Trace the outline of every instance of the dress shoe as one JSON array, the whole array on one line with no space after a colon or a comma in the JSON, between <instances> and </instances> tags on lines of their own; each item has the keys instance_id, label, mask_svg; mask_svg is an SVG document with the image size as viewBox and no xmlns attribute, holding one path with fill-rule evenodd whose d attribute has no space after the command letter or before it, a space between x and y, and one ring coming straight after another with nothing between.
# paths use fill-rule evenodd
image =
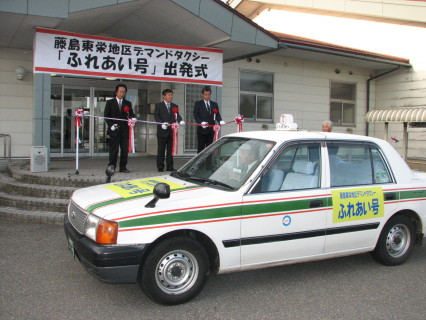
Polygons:
<instances>
[{"instance_id":1,"label":"dress shoe","mask_svg":"<svg viewBox=\"0 0 426 320\"><path fill-rule=\"evenodd\" d=\"M177 170L173 168L169 169L169 168L165 170L167 171L173 171L171 172L176 171L177 171Z\"/></svg>"},{"instance_id":2,"label":"dress shoe","mask_svg":"<svg viewBox=\"0 0 426 320\"><path fill-rule=\"evenodd\" d=\"M122 168L124 169L120 169L119 172L124 173L129 173L130 171L126 168Z\"/></svg>"},{"instance_id":3,"label":"dress shoe","mask_svg":"<svg viewBox=\"0 0 426 320\"><path fill-rule=\"evenodd\" d=\"M163 172L165 170L163 169L158 169L158 172Z\"/></svg>"}]
</instances>

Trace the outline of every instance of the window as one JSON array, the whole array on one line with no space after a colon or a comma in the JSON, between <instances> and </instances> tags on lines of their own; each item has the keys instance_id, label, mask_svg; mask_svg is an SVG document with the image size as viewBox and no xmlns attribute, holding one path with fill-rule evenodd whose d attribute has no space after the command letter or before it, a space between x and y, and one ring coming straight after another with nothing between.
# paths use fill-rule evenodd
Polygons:
<instances>
[{"instance_id":1,"label":"window","mask_svg":"<svg viewBox=\"0 0 426 320\"><path fill-rule=\"evenodd\" d=\"M254 190L256 192L263 192L286 191L317 188L320 186L320 143L302 143L300 144L295 144L288 147L280 154L273 164L268 170Z\"/></svg>"},{"instance_id":2,"label":"window","mask_svg":"<svg viewBox=\"0 0 426 320\"><path fill-rule=\"evenodd\" d=\"M191 123L195 123L194 114L193 112L194 108L195 102L201 99L201 91L204 85L187 84L185 87L185 105L189 107L184 108L185 112L185 116L184 118L186 122ZM197 152L197 126L190 125L185 127L185 141L184 152Z\"/></svg>"},{"instance_id":3,"label":"window","mask_svg":"<svg viewBox=\"0 0 426 320\"><path fill-rule=\"evenodd\" d=\"M328 143L328 149L330 168L330 178L332 187L355 185L380 184L392 182L391 176L379 151L375 146L369 145L354 144L334 143Z\"/></svg>"},{"instance_id":4,"label":"window","mask_svg":"<svg viewBox=\"0 0 426 320\"><path fill-rule=\"evenodd\" d=\"M260 121L272 121L273 117L273 74L269 73L264 73L252 71L240 71L240 100L239 113L243 115L245 120Z\"/></svg>"},{"instance_id":5,"label":"window","mask_svg":"<svg viewBox=\"0 0 426 320\"><path fill-rule=\"evenodd\" d=\"M330 91L330 119L334 124L339 125L347 125L351 126L355 125L355 115L356 85L354 84L347 83L331 82Z\"/></svg>"}]
</instances>

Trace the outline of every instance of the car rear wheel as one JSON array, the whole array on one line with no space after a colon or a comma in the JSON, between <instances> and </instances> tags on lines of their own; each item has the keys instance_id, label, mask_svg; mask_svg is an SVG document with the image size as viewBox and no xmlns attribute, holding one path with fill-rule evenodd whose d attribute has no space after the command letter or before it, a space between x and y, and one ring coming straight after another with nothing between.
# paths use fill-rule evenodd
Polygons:
<instances>
[{"instance_id":1,"label":"car rear wheel","mask_svg":"<svg viewBox=\"0 0 426 320\"><path fill-rule=\"evenodd\" d=\"M139 279L139 285L147 296L152 300L160 304L171 305L183 303L192 299L200 293L206 281L209 271L209 261L205 250L199 243L192 239L181 237L175 237L166 240L160 243L152 250L143 264Z\"/></svg>"},{"instance_id":2,"label":"car rear wheel","mask_svg":"<svg viewBox=\"0 0 426 320\"><path fill-rule=\"evenodd\" d=\"M407 216L396 216L388 221L382 231L375 249L372 254L375 259L382 264L390 266L402 264L407 260L413 250L414 242L415 227L412 221Z\"/></svg>"}]
</instances>

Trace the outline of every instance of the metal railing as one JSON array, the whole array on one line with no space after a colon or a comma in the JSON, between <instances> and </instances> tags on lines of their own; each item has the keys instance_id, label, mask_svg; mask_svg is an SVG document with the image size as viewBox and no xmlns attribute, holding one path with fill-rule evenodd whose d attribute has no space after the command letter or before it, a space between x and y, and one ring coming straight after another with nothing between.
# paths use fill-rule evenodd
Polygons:
<instances>
[{"instance_id":1,"label":"metal railing","mask_svg":"<svg viewBox=\"0 0 426 320\"><path fill-rule=\"evenodd\" d=\"M4 148L3 157L1 158L0 159L8 160L10 163L11 159L11 135L9 134L0 134L0 138L4 139L3 140Z\"/></svg>"}]
</instances>

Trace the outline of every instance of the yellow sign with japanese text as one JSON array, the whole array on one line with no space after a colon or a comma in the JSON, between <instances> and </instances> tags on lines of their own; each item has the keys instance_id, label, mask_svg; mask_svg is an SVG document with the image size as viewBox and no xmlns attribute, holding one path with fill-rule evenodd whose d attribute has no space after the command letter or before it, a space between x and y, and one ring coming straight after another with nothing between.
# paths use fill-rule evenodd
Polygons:
<instances>
[{"instance_id":1,"label":"yellow sign with japanese text","mask_svg":"<svg viewBox=\"0 0 426 320\"><path fill-rule=\"evenodd\" d=\"M107 185L105 187L115 192L120 195L124 198L133 197L139 195L145 195L152 194L154 188L157 183L165 183L169 185L171 190L181 189L185 186L178 184L174 183L164 179L158 178L150 178L146 179L141 179L137 180L125 181Z\"/></svg>"},{"instance_id":2,"label":"yellow sign with japanese text","mask_svg":"<svg viewBox=\"0 0 426 320\"><path fill-rule=\"evenodd\" d=\"M375 218L384 216L384 199L382 187L370 187L366 188L349 189L337 190L332 190L333 216L333 223L352 221L358 220Z\"/></svg>"}]
</instances>

